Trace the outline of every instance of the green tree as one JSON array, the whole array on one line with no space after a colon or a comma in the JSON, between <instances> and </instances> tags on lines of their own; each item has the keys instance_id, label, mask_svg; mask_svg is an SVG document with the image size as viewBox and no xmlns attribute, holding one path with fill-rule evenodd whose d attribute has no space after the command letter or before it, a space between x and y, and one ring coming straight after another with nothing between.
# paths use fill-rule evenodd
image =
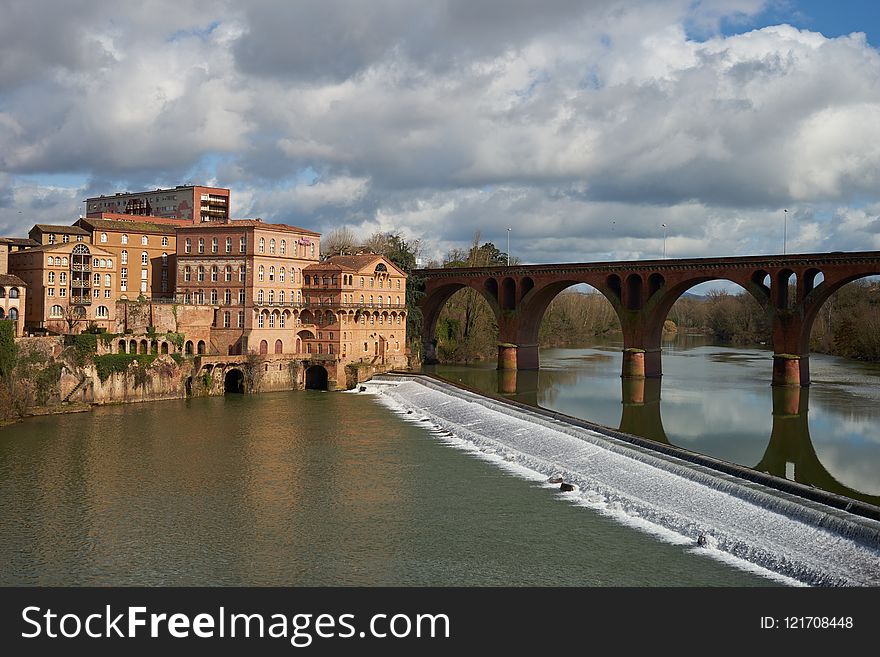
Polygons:
<instances>
[{"instance_id":1,"label":"green tree","mask_svg":"<svg viewBox=\"0 0 880 657\"><path fill-rule=\"evenodd\" d=\"M0 321L0 377L7 378L16 364L17 349L14 332L14 324L9 321Z\"/></svg>"}]
</instances>

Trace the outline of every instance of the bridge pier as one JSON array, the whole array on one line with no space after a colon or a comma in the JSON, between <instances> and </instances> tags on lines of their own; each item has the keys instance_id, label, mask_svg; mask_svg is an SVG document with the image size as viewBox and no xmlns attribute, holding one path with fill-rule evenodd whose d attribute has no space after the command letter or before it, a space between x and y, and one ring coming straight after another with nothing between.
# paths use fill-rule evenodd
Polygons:
<instances>
[{"instance_id":1,"label":"bridge pier","mask_svg":"<svg viewBox=\"0 0 880 657\"><path fill-rule=\"evenodd\" d=\"M810 386L809 356L805 355L785 354L774 354L773 361L772 386Z\"/></svg>"},{"instance_id":2,"label":"bridge pier","mask_svg":"<svg viewBox=\"0 0 880 657\"><path fill-rule=\"evenodd\" d=\"M504 342L498 344L498 352L497 369L502 370L535 370L539 368L538 344L522 344L518 345L513 343Z\"/></svg>"}]
</instances>

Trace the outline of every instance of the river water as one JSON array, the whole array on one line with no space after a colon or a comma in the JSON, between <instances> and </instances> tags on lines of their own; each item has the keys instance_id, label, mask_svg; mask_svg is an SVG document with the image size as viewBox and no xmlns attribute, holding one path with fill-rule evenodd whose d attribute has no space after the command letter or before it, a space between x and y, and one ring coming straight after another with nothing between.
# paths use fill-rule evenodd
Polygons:
<instances>
[{"instance_id":1,"label":"river water","mask_svg":"<svg viewBox=\"0 0 880 657\"><path fill-rule=\"evenodd\" d=\"M240 395L98 408L88 413L36 418L0 429L0 585L553 585L576 586L772 585L780 582L708 556L705 550L665 541L563 500L558 492L450 447L420 424L404 421L368 394L304 392ZM558 361L601 362L604 351L558 352ZM573 394L558 382L540 397L561 404ZM621 410L610 386L606 400L611 409Z\"/></svg>"},{"instance_id":2,"label":"river water","mask_svg":"<svg viewBox=\"0 0 880 657\"><path fill-rule=\"evenodd\" d=\"M540 372L497 372L494 361L468 366L440 365L433 370L442 377L474 387L694 451L880 506L880 366L816 354L810 356L813 385L807 388L771 388L771 354L770 350L717 345L700 336L683 336L663 344L663 380L627 381L620 378L622 344L609 340L590 347L540 350Z\"/></svg>"}]
</instances>

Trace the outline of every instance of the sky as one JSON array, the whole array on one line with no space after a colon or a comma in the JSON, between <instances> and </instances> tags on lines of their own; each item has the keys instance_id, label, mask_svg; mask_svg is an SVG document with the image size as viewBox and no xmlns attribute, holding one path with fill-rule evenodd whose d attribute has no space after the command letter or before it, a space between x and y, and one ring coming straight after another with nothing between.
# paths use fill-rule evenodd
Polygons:
<instances>
[{"instance_id":1,"label":"sky","mask_svg":"<svg viewBox=\"0 0 880 657\"><path fill-rule=\"evenodd\" d=\"M345 226L364 237L381 230L420 240L425 261L470 245L476 232L489 241L528 264L654 258L735 255L880 249L880 5L870 0L592 0L445 0L299 1L149 0L145 2L0 0L0 235L23 237L34 223L73 223L88 196L193 183L231 188L233 215L286 223L324 232Z\"/></svg>"}]
</instances>

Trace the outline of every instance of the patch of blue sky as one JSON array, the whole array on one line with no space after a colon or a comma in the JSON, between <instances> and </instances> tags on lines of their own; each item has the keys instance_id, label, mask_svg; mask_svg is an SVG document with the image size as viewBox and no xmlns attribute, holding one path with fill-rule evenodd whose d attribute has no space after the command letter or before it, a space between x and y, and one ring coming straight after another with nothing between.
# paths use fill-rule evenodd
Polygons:
<instances>
[{"instance_id":1,"label":"patch of blue sky","mask_svg":"<svg viewBox=\"0 0 880 657\"><path fill-rule=\"evenodd\" d=\"M190 38L197 38L203 40L207 39L220 25L220 20L211 22L208 26L189 29L178 30L171 34L165 41L169 43L172 43Z\"/></svg>"},{"instance_id":2,"label":"patch of blue sky","mask_svg":"<svg viewBox=\"0 0 880 657\"><path fill-rule=\"evenodd\" d=\"M865 32L868 43L875 47L880 46L880 3L873 0L783 0L770 0L763 11L753 16L738 15L721 20L721 32L725 35L739 34L772 25L788 24L798 28L821 33L830 38L857 32Z\"/></svg>"},{"instance_id":3,"label":"patch of blue sky","mask_svg":"<svg viewBox=\"0 0 880 657\"><path fill-rule=\"evenodd\" d=\"M73 189L81 189L87 186L90 176L89 174L85 174L73 172L62 172L58 173L42 173L16 174L13 179L16 186L28 186L32 185L42 187L49 187Z\"/></svg>"}]
</instances>

